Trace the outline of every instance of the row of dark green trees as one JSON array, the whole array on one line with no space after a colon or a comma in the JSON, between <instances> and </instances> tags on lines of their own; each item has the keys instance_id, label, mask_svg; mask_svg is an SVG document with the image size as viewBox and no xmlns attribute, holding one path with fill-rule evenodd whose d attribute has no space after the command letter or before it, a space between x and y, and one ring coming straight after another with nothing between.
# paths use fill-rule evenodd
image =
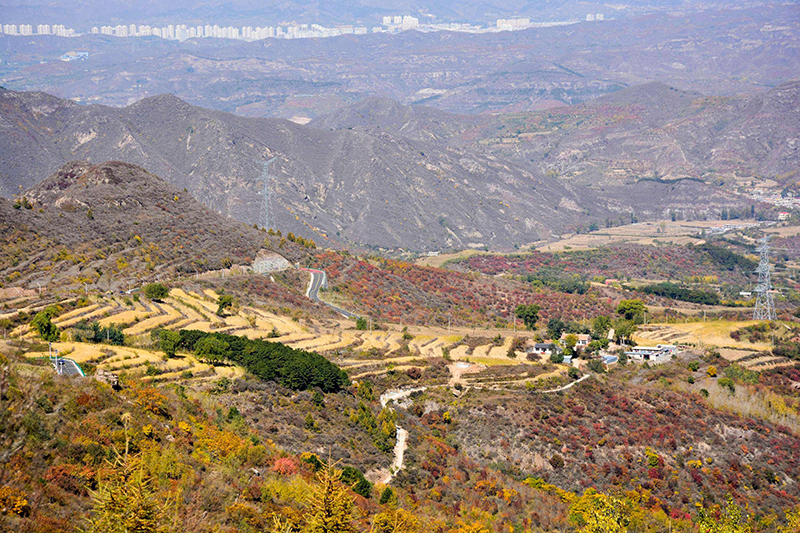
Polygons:
<instances>
[{"instance_id":1,"label":"row of dark green trees","mask_svg":"<svg viewBox=\"0 0 800 533\"><path fill-rule=\"evenodd\" d=\"M318 388L325 392L337 392L350 384L347 374L336 365L317 353L294 349L283 344L220 333L191 330L181 330L178 348L194 353L199 359L214 363L226 360L239 365L261 379L277 382L293 390L304 390Z\"/></svg>"}]
</instances>

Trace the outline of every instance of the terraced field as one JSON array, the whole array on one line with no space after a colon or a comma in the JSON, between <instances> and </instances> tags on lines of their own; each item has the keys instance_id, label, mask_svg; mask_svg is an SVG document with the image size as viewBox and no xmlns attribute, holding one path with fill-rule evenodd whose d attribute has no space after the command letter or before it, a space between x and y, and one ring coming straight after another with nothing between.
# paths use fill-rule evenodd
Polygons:
<instances>
[{"instance_id":1,"label":"terraced field","mask_svg":"<svg viewBox=\"0 0 800 533\"><path fill-rule=\"evenodd\" d=\"M521 385L530 380L546 379L564 375L568 367L560 366L546 374L533 375L521 366L516 376L487 382L485 376L472 373L496 367L504 367L529 364L525 352L516 352L512 358L507 355L514 337L510 331L470 331L471 344L462 343L467 331L452 334L439 328L410 327L408 332L413 336L407 340L396 325L389 330L357 331L348 320L335 325L303 325L298 320L252 307L236 307L223 317L216 316L218 295L211 290L197 291L174 288L163 301L133 300L119 296L99 298L88 305L61 314L53 320L67 334L62 343L53 343L61 355L111 371L140 375L147 380L213 380L225 375L235 376L241 369L231 367L206 365L189 356L166 360L161 353L142 348L76 343L69 338L69 328L84 320L96 320L103 326L115 324L121 327L133 346L147 346L152 332L157 329L193 329L272 339L297 349L315 351L326 355L357 379L426 366L429 359L440 358L446 348L454 364L469 365L469 377L459 378L460 383L481 386ZM760 370L792 364L788 360L765 355L771 348L768 344L734 341L729 332L754 323L713 321L678 324L652 324L641 327L635 339L639 344L688 344L698 346L717 346L724 357L750 368ZM34 335L25 324L12 330L12 335L32 339ZM497 344L491 341L500 332L503 341ZM543 358L536 363L549 364L549 358ZM42 353L30 353L34 357L47 355ZM474 339L485 339L476 344Z\"/></svg>"},{"instance_id":2,"label":"terraced field","mask_svg":"<svg viewBox=\"0 0 800 533\"><path fill-rule=\"evenodd\" d=\"M730 337L730 332L759 323L756 321L710 321L670 324L653 324L641 326L633 338L639 345L670 344L685 344L699 346L713 346L717 347L721 355L730 361L734 361L747 368L755 370L762 370L784 366L790 366L796 363L785 358L763 355L764 352L770 353L772 347L769 343L759 342L738 341Z\"/></svg>"}]
</instances>

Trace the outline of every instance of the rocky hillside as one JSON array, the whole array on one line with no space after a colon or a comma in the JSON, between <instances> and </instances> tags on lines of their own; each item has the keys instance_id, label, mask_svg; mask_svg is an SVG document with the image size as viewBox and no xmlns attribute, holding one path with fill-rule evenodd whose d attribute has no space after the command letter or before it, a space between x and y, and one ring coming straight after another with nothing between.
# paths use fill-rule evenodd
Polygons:
<instances>
[{"instance_id":1,"label":"rocky hillside","mask_svg":"<svg viewBox=\"0 0 800 533\"><path fill-rule=\"evenodd\" d=\"M263 203L260 158L278 157L272 169L277 176L272 188L275 225L323 242L330 240L393 248L432 249L475 246L509 246L547 238L583 219L587 210L601 217L606 213L601 205L581 191L556 180L469 150L441 148L385 133L321 130L278 119L250 119L196 107L168 95L149 98L123 109L79 105L42 94L3 91L0 96L3 119L12 134L4 137L2 149L5 175L3 195L15 194L20 185L28 185L57 161L79 157L94 162L116 158L139 164L180 188L185 188L214 210L251 224L259 221Z\"/></svg>"},{"instance_id":2,"label":"rocky hillside","mask_svg":"<svg viewBox=\"0 0 800 533\"><path fill-rule=\"evenodd\" d=\"M798 180L797 168L800 160L800 80L780 85L766 92L734 97L708 97L696 92L679 90L662 83L652 83L625 89L580 105L562 107L534 113L510 113L487 116L448 115L443 121L442 112L422 107L408 107L376 99L369 99L316 120L311 125L336 129L388 130L410 138L426 138L463 149L469 147L527 167L533 171L547 173L588 185L613 186L653 178L699 178L712 184L734 175L744 178L769 177L785 185ZM745 183L729 180L731 188Z\"/></svg>"},{"instance_id":3,"label":"rocky hillside","mask_svg":"<svg viewBox=\"0 0 800 533\"><path fill-rule=\"evenodd\" d=\"M126 281L155 279L162 275L173 275L177 272L192 273L234 264L249 265L265 244L266 236L263 232L218 215L200 204L189 194L172 186L138 166L114 161L95 165L85 162L72 161L12 202L0 198L0 243L3 253L0 257L0 274L5 282L31 285L35 282L90 283L101 288L118 288ZM295 245L287 246L283 253L295 260L299 255Z\"/></svg>"},{"instance_id":4,"label":"rocky hillside","mask_svg":"<svg viewBox=\"0 0 800 533\"><path fill-rule=\"evenodd\" d=\"M405 105L388 98L370 97L313 120L310 125L320 129L329 129L333 130L352 129L382 131L420 141L444 141L465 134L469 129L485 125L489 119L485 116L475 115L462 115L443 111L430 107L419 105Z\"/></svg>"},{"instance_id":5,"label":"rocky hillside","mask_svg":"<svg viewBox=\"0 0 800 533\"><path fill-rule=\"evenodd\" d=\"M473 119L456 120L443 112L403 108L383 99L366 104L365 110L380 109L371 117L363 111L361 121L375 126L330 130L336 120L315 128L280 119L245 118L192 106L170 95L151 97L123 109L79 105L44 94L0 91L0 118L9 134L0 139L2 195L17 194L67 160L78 158L94 162L119 159L138 164L192 194L215 211L250 224L260 222L263 202L260 159L278 157L271 170L277 176L271 188L273 225L325 244L340 243L393 249L432 250L475 247L503 249L553 237L577 227L610 219L663 218L670 209L681 208L717 216L721 205L741 205L742 201L696 183L689 187L650 183L626 189L589 190L532 167L531 162L465 143L446 144L442 140L453 134L467 136Z\"/></svg>"}]
</instances>

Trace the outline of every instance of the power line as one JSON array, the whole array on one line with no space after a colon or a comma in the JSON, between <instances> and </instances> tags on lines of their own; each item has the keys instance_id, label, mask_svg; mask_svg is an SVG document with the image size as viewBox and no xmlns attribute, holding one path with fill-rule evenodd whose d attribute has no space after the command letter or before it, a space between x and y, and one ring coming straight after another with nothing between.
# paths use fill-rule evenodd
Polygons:
<instances>
[{"instance_id":1,"label":"power line","mask_svg":"<svg viewBox=\"0 0 800 533\"><path fill-rule=\"evenodd\" d=\"M759 274L758 283L755 290L757 297L753 315L753 320L776 320L776 314L773 293L773 289L770 276L771 272L771 267L769 263L769 236L758 240L760 244L756 250L760 255L760 261L756 271Z\"/></svg>"},{"instance_id":2,"label":"power line","mask_svg":"<svg viewBox=\"0 0 800 533\"><path fill-rule=\"evenodd\" d=\"M265 229L270 229L272 221L270 210L270 184L272 177L269 173L268 168L278 157L274 157L268 161L262 160L255 160L262 165L262 176L256 179L264 181L264 209L262 215L261 226Z\"/></svg>"}]
</instances>

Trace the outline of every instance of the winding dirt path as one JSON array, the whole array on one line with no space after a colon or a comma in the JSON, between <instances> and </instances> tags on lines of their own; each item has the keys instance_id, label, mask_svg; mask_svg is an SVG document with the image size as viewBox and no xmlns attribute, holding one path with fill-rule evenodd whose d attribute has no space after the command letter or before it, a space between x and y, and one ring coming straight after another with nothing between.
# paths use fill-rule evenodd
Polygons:
<instances>
[{"instance_id":1,"label":"winding dirt path","mask_svg":"<svg viewBox=\"0 0 800 533\"><path fill-rule=\"evenodd\" d=\"M404 452L407 448L408 431L396 424L396 442L394 448L394 459L390 467L388 472L383 471L383 476L379 481L387 486L403 467ZM389 401L396 401L408 397L413 393L425 390L428 387L415 387L417 388L388 390L381 395L380 402L382 407L386 407Z\"/></svg>"}]
</instances>

